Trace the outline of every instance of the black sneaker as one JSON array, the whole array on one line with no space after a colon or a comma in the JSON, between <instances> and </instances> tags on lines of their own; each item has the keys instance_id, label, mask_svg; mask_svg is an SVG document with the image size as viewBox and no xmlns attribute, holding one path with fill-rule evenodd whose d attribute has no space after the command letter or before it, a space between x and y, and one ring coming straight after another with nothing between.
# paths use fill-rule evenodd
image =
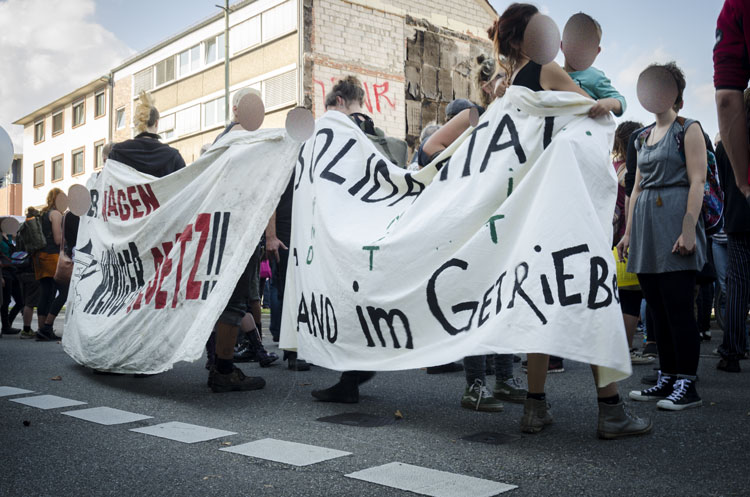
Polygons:
<instances>
[{"instance_id":1,"label":"black sneaker","mask_svg":"<svg viewBox=\"0 0 750 497\"><path fill-rule=\"evenodd\" d=\"M55 341L59 339L55 334L53 328L50 326L45 325L45 326L39 329L36 334L36 341Z\"/></svg>"},{"instance_id":2,"label":"black sneaker","mask_svg":"<svg viewBox=\"0 0 750 497\"><path fill-rule=\"evenodd\" d=\"M674 383L673 392L663 400L658 401L657 406L658 408L666 410L678 411L690 408L702 406L702 400L698 395L695 386L695 382L691 379L682 377L677 379Z\"/></svg>"},{"instance_id":3,"label":"black sneaker","mask_svg":"<svg viewBox=\"0 0 750 497\"><path fill-rule=\"evenodd\" d=\"M256 348L252 346L249 342L245 341L235 348L235 351L233 357L234 362L242 363L249 362L257 362L257 352Z\"/></svg>"},{"instance_id":4,"label":"black sneaker","mask_svg":"<svg viewBox=\"0 0 750 497\"><path fill-rule=\"evenodd\" d=\"M657 401L667 398L674 390L673 386L675 382L674 377L664 374L660 370L658 373L657 382L655 386L645 390L639 391L632 391L628 394L630 399L638 401Z\"/></svg>"},{"instance_id":5,"label":"black sneaker","mask_svg":"<svg viewBox=\"0 0 750 497\"><path fill-rule=\"evenodd\" d=\"M739 359L735 358L722 358L717 365L717 369L727 372L737 373L741 372L739 363Z\"/></svg>"},{"instance_id":6,"label":"black sneaker","mask_svg":"<svg viewBox=\"0 0 750 497\"><path fill-rule=\"evenodd\" d=\"M214 393L220 393L232 391L245 391L262 389L265 385L263 378L257 377L247 377L239 368L235 367L231 373L225 374L221 374L214 367L209 374L208 385Z\"/></svg>"},{"instance_id":7,"label":"black sneaker","mask_svg":"<svg viewBox=\"0 0 750 497\"><path fill-rule=\"evenodd\" d=\"M645 345L642 354L645 357L657 357L658 355L658 351L657 346L655 342L650 342Z\"/></svg>"},{"instance_id":8,"label":"black sneaker","mask_svg":"<svg viewBox=\"0 0 750 497\"><path fill-rule=\"evenodd\" d=\"M700 334L700 336L702 341L711 341L711 337L712 337L710 329L705 331L701 331Z\"/></svg>"},{"instance_id":9,"label":"black sneaker","mask_svg":"<svg viewBox=\"0 0 750 497\"><path fill-rule=\"evenodd\" d=\"M16 328L3 328L0 332L3 335L14 335L18 334L23 330Z\"/></svg>"}]
</instances>

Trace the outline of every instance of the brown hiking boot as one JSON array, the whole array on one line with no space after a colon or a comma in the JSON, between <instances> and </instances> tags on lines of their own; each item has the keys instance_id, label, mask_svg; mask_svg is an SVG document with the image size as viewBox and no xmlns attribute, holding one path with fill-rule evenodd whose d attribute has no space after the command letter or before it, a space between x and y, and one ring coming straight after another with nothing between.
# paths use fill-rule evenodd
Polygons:
<instances>
[{"instance_id":1,"label":"brown hiking boot","mask_svg":"<svg viewBox=\"0 0 750 497\"><path fill-rule=\"evenodd\" d=\"M235 367L231 373L225 374L221 374L214 368L210 369L208 385L214 393L220 393L232 391L245 391L262 389L265 385L265 380L260 377L247 377L239 368Z\"/></svg>"}]
</instances>

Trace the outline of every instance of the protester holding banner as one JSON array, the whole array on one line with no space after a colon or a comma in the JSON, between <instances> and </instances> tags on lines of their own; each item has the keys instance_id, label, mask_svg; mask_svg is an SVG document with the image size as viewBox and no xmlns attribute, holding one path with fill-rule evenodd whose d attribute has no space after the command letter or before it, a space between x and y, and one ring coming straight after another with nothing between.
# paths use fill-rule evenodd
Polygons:
<instances>
[{"instance_id":1,"label":"protester holding banner","mask_svg":"<svg viewBox=\"0 0 750 497\"><path fill-rule=\"evenodd\" d=\"M590 99L588 94L578 86L558 64L551 62L542 66L529 58L522 50L525 30L532 18L539 13L537 7L529 4L515 3L510 5L488 31L488 36L493 42L499 64L507 75L511 85L523 86L533 91L553 90L575 92ZM544 387L549 366L549 356L542 354L528 354L528 393L524 408L524 415L522 419L522 431L535 434L553 421L548 409Z\"/></svg>"},{"instance_id":2,"label":"protester holding banner","mask_svg":"<svg viewBox=\"0 0 750 497\"><path fill-rule=\"evenodd\" d=\"M65 303L67 298L67 288L57 284L54 279L58 261L62 236L62 214L56 207L57 196L63 193L59 188L53 188L47 195L46 204L41 213L41 220L42 232L46 241L46 245L34 255L34 266L36 278L40 282L41 291L38 309L39 318L42 325L37 332L36 339L40 341L57 340L52 324Z\"/></svg>"},{"instance_id":3,"label":"protester holding banner","mask_svg":"<svg viewBox=\"0 0 750 497\"><path fill-rule=\"evenodd\" d=\"M707 165L706 144L700 124L690 119L677 118L683 103L683 92L686 84L683 72L673 63L651 66L671 74L677 87L677 96L672 107L655 115L656 124L640 132L635 144L638 151L638 165L625 235L617 247L621 259L629 254L628 271L637 273L643 293L652 312L657 333L657 343L661 368L656 386L647 390L631 392L630 398L642 401L657 401L659 409L680 410L703 405L695 387L700 348L699 335L694 312L694 291L697 273L706 263L706 238L701 212Z\"/></svg>"},{"instance_id":4,"label":"protester holding banner","mask_svg":"<svg viewBox=\"0 0 750 497\"><path fill-rule=\"evenodd\" d=\"M113 145L108 157L128 165L141 172L157 177L163 177L185 167L185 162L177 150L159 141L161 137L157 134L159 119L159 113L150 94L141 92L135 111L134 124L135 128L138 133L133 139L117 143Z\"/></svg>"}]
</instances>

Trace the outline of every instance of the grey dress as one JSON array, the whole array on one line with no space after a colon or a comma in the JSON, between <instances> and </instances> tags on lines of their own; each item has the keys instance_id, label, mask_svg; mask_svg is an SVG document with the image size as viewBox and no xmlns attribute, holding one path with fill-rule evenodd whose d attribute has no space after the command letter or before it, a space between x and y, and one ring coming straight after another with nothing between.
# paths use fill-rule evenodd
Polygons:
<instances>
[{"instance_id":1,"label":"grey dress","mask_svg":"<svg viewBox=\"0 0 750 497\"><path fill-rule=\"evenodd\" d=\"M637 164L641 174L641 192L634 207L627 270L633 273L662 273L680 271L698 271L702 269L706 261L707 246L703 220L700 214L696 229L696 250L692 255L684 256L672 253L672 248L682 232L682 224L686 209L689 189L689 182L686 165L681 156L678 146L678 140L682 127L676 120L661 140L654 145L650 146L640 140L636 140L636 148L638 152ZM688 119L685 122L685 130L695 121Z\"/></svg>"}]
</instances>

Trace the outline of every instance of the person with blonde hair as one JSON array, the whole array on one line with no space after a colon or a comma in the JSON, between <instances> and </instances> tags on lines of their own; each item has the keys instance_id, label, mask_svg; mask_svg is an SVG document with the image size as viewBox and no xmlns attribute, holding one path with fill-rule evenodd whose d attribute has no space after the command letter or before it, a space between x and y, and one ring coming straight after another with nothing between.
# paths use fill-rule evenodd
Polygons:
<instances>
[{"instance_id":1,"label":"person with blonde hair","mask_svg":"<svg viewBox=\"0 0 750 497\"><path fill-rule=\"evenodd\" d=\"M151 96L145 92L141 92L134 116L134 124L137 134L133 139L114 144L107 158L126 164L141 172L158 177L163 177L185 167L185 163L178 150L160 142L160 137L157 133L159 120L159 113Z\"/></svg>"},{"instance_id":2,"label":"person with blonde hair","mask_svg":"<svg viewBox=\"0 0 750 497\"><path fill-rule=\"evenodd\" d=\"M35 254L33 261L35 276L39 282L41 292L38 307L38 317L41 325L36 335L37 341L52 341L57 339L53 329L54 320L67 300L67 287L63 287L57 284L54 279L58 261L62 236L62 213L57 209L56 204L57 197L64 192L58 188L54 188L49 191L46 200L46 204L41 212L41 219L42 231L47 244Z\"/></svg>"}]
</instances>

